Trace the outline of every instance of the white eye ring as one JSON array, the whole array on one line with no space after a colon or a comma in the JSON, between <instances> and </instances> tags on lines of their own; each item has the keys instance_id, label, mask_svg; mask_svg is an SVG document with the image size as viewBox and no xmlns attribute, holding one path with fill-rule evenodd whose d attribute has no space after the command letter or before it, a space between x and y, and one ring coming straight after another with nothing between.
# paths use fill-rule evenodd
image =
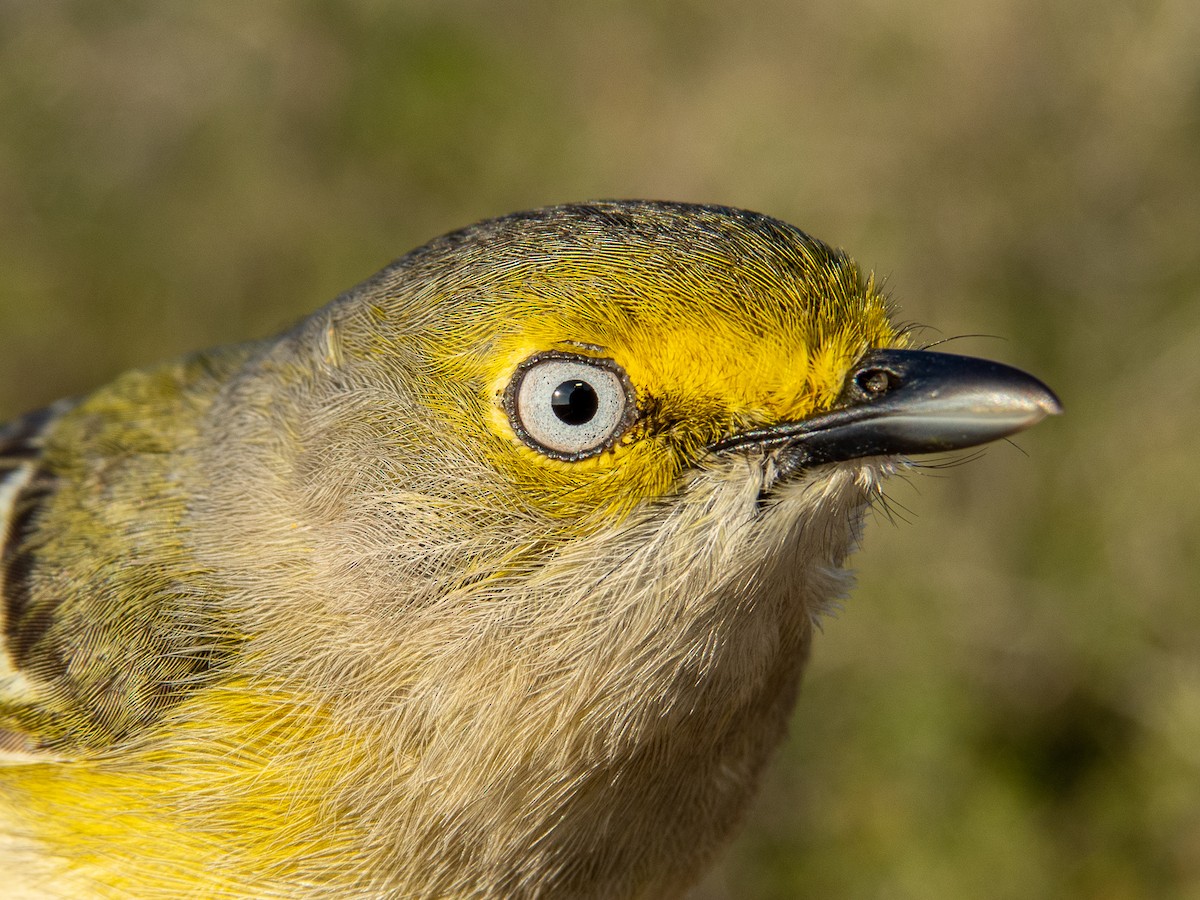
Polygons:
<instances>
[{"instance_id":1,"label":"white eye ring","mask_svg":"<svg viewBox=\"0 0 1200 900\"><path fill-rule=\"evenodd\" d=\"M551 351L534 355L518 367L504 395L504 405L514 432L528 445L549 457L572 461L599 454L614 444L636 418L636 396L632 385L622 369L611 360Z\"/></svg>"}]
</instances>

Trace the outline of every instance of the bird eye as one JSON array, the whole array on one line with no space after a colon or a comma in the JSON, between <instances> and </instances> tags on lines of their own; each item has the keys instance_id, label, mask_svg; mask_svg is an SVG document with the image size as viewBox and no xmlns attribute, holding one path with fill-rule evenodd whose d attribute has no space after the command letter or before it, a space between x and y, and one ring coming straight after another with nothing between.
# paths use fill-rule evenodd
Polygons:
<instances>
[{"instance_id":1,"label":"bird eye","mask_svg":"<svg viewBox=\"0 0 1200 900\"><path fill-rule=\"evenodd\" d=\"M556 352L536 354L519 366L504 395L504 405L513 429L526 444L554 459L575 460L598 454L612 445L636 418L636 400L632 385L622 369L610 360Z\"/></svg>"}]
</instances>

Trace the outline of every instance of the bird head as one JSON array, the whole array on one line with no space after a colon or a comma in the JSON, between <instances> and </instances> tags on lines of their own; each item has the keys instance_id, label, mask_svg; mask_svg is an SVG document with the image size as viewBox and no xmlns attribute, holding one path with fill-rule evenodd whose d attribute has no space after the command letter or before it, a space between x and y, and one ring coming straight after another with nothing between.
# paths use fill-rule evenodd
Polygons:
<instances>
[{"instance_id":1,"label":"bird head","mask_svg":"<svg viewBox=\"0 0 1200 900\"><path fill-rule=\"evenodd\" d=\"M668 203L603 202L515 214L445 236L405 256L277 340L253 349L236 384L208 414L219 446L194 509L201 562L218 573L247 646L237 665L255 681L285 680L288 694L315 703L364 754L340 795L369 834L395 837L395 858L428 861L423 891L453 893L453 859L470 859L513 896L526 878L572 893L581 854L606 854L597 896L620 895L632 883L679 884L736 820L763 761L781 737L817 615L847 589L843 564L879 482L910 454L967 447L1019 431L1059 408L1051 392L1030 376L995 363L911 349L876 282L844 254L777 220L739 210ZM324 752L318 740L301 751L317 765ZM228 545L254 547L232 567Z\"/></svg>"},{"instance_id":2,"label":"bird head","mask_svg":"<svg viewBox=\"0 0 1200 900\"><path fill-rule=\"evenodd\" d=\"M318 570L303 580L360 624L428 604L454 625L498 606L540 625L574 592L632 597L650 614L660 607L641 595L670 585L668 606L704 597L727 613L738 605L725 595L807 596L793 607L810 617L841 591L832 576L856 541L861 515L885 476L911 454L959 449L1011 434L1059 410L1052 392L1027 374L987 361L910 349L906 333L891 323L887 295L848 256L782 222L743 210L670 203L619 201L550 208L484 222L417 248L253 356L241 391L213 410L214 425L245 448L235 459L252 471L220 479L211 492L223 523L245 518L249 545L291 547L289 564ZM594 619L592 600L567 605L564 613ZM296 542L279 541L281 520L294 532ZM258 500L247 504L244 485L254 485Z\"/></svg>"}]
</instances>

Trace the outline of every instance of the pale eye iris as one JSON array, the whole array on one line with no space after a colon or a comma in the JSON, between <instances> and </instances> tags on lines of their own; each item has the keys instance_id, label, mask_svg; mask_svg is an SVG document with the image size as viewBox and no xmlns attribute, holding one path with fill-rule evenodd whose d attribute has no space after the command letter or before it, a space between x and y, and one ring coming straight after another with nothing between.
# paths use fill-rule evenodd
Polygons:
<instances>
[{"instance_id":1,"label":"pale eye iris","mask_svg":"<svg viewBox=\"0 0 1200 900\"><path fill-rule=\"evenodd\" d=\"M557 352L534 355L519 366L504 396L504 405L514 431L528 445L548 456L559 459L574 460L597 454L611 446L636 418L636 403L632 386L622 369L611 360Z\"/></svg>"}]
</instances>

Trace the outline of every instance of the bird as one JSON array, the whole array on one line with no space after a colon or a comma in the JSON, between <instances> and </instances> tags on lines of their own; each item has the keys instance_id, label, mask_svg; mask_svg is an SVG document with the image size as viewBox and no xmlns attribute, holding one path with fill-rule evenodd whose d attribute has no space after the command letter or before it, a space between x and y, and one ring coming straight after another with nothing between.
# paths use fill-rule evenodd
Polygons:
<instances>
[{"instance_id":1,"label":"bird","mask_svg":"<svg viewBox=\"0 0 1200 900\"><path fill-rule=\"evenodd\" d=\"M1062 411L1054 392L1033 376L996 362L919 348L878 281L843 252L769 215L712 205L622 200L560 205L491 219L428 242L280 334L125 373L99 389L12 420L0 434L0 890L18 898L667 898L683 895L737 828L764 767L785 735L816 627L852 585L847 562L888 479L921 454L951 452L1008 436Z\"/></svg>"}]
</instances>

